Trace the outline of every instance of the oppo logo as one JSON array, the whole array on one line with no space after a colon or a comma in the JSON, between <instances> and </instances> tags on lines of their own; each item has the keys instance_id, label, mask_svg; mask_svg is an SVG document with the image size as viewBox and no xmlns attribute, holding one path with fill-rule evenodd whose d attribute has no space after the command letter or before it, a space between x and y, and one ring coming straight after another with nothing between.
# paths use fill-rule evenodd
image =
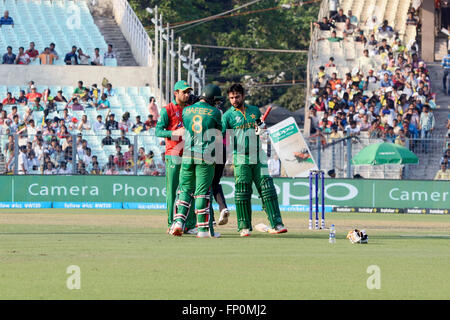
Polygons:
<instances>
[{"instance_id":1,"label":"oppo logo","mask_svg":"<svg viewBox=\"0 0 450 320\"><path fill-rule=\"evenodd\" d=\"M279 130L280 131L277 131L273 133L273 137L276 138L284 134L285 134L290 131L294 130L294 125L290 125L290 126L284 128Z\"/></svg>"},{"instance_id":2,"label":"oppo logo","mask_svg":"<svg viewBox=\"0 0 450 320\"><path fill-rule=\"evenodd\" d=\"M279 199L281 205L291 205L292 201L290 200L298 200L309 201L309 182L297 182L291 183L287 182L283 182L281 188L275 184L275 186L278 196L282 191L282 195ZM336 201L345 201L353 199L358 195L358 189L354 186L347 183L338 182L336 183L332 183L325 186L325 198ZM235 189L234 182L230 181L221 181L222 186L230 186L230 192L225 193L225 198L229 199L234 197ZM258 199L258 195L253 192L252 198ZM339 196L335 194L343 194Z\"/></svg>"}]
</instances>

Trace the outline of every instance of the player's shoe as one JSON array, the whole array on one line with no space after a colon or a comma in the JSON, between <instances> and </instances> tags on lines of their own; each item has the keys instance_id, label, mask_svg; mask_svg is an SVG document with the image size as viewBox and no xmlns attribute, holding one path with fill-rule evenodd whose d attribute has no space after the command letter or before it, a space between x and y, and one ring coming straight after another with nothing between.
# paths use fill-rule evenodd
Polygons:
<instances>
[{"instance_id":1,"label":"player's shoe","mask_svg":"<svg viewBox=\"0 0 450 320\"><path fill-rule=\"evenodd\" d=\"M212 237L210 231L205 231L207 232L198 232L196 237L199 238L218 238L222 235L220 233L216 232L215 231L213 236Z\"/></svg>"},{"instance_id":2,"label":"player's shoe","mask_svg":"<svg viewBox=\"0 0 450 320\"><path fill-rule=\"evenodd\" d=\"M228 219L230 214L229 210L226 208L224 208L221 212L218 224L221 225L226 225L228 223Z\"/></svg>"},{"instance_id":3,"label":"player's shoe","mask_svg":"<svg viewBox=\"0 0 450 320\"><path fill-rule=\"evenodd\" d=\"M283 225L279 224L281 225L278 225L274 228L269 229L268 232L270 234L279 234L288 232L287 228Z\"/></svg>"},{"instance_id":4,"label":"player's shoe","mask_svg":"<svg viewBox=\"0 0 450 320\"><path fill-rule=\"evenodd\" d=\"M240 233L240 236L243 237L247 237L251 235L251 233L250 229L242 229Z\"/></svg>"},{"instance_id":5,"label":"player's shoe","mask_svg":"<svg viewBox=\"0 0 450 320\"><path fill-rule=\"evenodd\" d=\"M196 235L198 233L198 229L195 227L195 228L187 229L186 228L184 232L185 234L189 234Z\"/></svg>"},{"instance_id":6,"label":"player's shoe","mask_svg":"<svg viewBox=\"0 0 450 320\"><path fill-rule=\"evenodd\" d=\"M169 234L175 236L182 236L183 232L183 227L182 223L177 221L173 223L170 229Z\"/></svg>"}]
</instances>

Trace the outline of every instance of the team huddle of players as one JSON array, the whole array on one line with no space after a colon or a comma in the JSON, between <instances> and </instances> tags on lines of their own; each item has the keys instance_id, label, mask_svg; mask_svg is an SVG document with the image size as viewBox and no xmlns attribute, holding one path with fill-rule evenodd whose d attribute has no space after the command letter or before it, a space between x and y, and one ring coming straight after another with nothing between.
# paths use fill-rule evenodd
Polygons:
<instances>
[{"instance_id":1,"label":"team huddle of players","mask_svg":"<svg viewBox=\"0 0 450 320\"><path fill-rule=\"evenodd\" d=\"M281 219L276 191L272 179L268 173L266 157L261 150L260 141L258 136L261 131L259 108L244 103L245 95L244 88L239 84L232 85L227 91L231 107L224 113L222 109L224 100L219 87L211 84L204 87L196 103L189 105L192 89L186 81L178 81L174 88L174 100L161 109L161 116L156 127L156 135L166 139L166 183L168 226L168 233L175 236L180 236L184 233L195 234L200 238L221 236L214 229L213 212L211 202L211 192L219 206L220 216L218 224L223 225L227 223L230 215L220 183L226 160L226 145L233 154L233 160L235 183L235 200L238 229L241 236L250 236L252 231L251 210L252 183L256 186L271 227L267 232L276 234L288 232Z\"/></svg>"}]
</instances>

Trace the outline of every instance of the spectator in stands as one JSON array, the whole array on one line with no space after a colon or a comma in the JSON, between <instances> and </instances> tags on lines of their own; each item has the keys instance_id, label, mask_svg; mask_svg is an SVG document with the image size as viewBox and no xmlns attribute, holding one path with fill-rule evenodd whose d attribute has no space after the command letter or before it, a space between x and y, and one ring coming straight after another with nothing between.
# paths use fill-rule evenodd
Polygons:
<instances>
[{"instance_id":1,"label":"spectator in stands","mask_svg":"<svg viewBox=\"0 0 450 320\"><path fill-rule=\"evenodd\" d=\"M108 47L107 52L104 53L104 60L107 59L117 59L117 55L113 52L113 46L112 44L108 44Z\"/></svg>"},{"instance_id":2,"label":"spectator in stands","mask_svg":"<svg viewBox=\"0 0 450 320\"><path fill-rule=\"evenodd\" d=\"M68 53L66 55L64 59L64 61L66 64L67 65L78 65L78 58L76 52L77 48L76 46L72 46L72 50Z\"/></svg>"},{"instance_id":3,"label":"spectator in stands","mask_svg":"<svg viewBox=\"0 0 450 320\"><path fill-rule=\"evenodd\" d=\"M362 30L357 29L356 32L357 30L357 35L354 40L356 42L363 42L361 43L366 44L367 40L365 36L364 35L364 31Z\"/></svg>"},{"instance_id":4,"label":"spectator in stands","mask_svg":"<svg viewBox=\"0 0 450 320\"><path fill-rule=\"evenodd\" d=\"M143 129L144 131L144 124L141 120L141 116L137 115L139 116L136 116L136 123L132 126L131 130L135 133L140 133Z\"/></svg>"},{"instance_id":5,"label":"spectator in stands","mask_svg":"<svg viewBox=\"0 0 450 320\"><path fill-rule=\"evenodd\" d=\"M84 109L84 107L78 102L78 98L74 97L72 100L72 104L71 105L69 104L68 103L67 108L71 108L74 111L83 111Z\"/></svg>"},{"instance_id":6,"label":"spectator in stands","mask_svg":"<svg viewBox=\"0 0 450 320\"><path fill-rule=\"evenodd\" d=\"M154 97L150 97L149 100L148 111L149 109L149 114L152 115L154 120L157 121L159 120L159 116L160 117L158 108L156 104L156 100Z\"/></svg>"},{"instance_id":7,"label":"spectator in stands","mask_svg":"<svg viewBox=\"0 0 450 320\"><path fill-rule=\"evenodd\" d=\"M434 130L435 124L435 118L433 113L430 109L429 105L424 105L423 110L423 111L420 116L420 121L419 125L420 135L421 139L425 139L430 137L429 136L432 132ZM423 140L423 147L425 154L428 150L428 144L426 140Z\"/></svg>"},{"instance_id":8,"label":"spectator in stands","mask_svg":"<svg viewBox=\"0 0 450 320\"><path fill-rule=\"evenodd\" d=\"M80 175L86 175L89 173L86 170L86 164L83 162L85 161L79 160L77 166L77 174Z\"/></svg>"},{"instance_id":9,"label":"spectator in stands","mask_svg":"<svg viewBox=\"0 0 450 320\"><path fill-rule=\"evenodd\" d=\"M125 131L123 130L119 131L121 132L121 136L116 140L116 144L120 146L121 145L130 145L130 141L125 135Z\"/></svg>"},{"instance_id":10,"label":"spectator in stands","mask_svg":"<svg viewBox=\"0 0 450 320\"><path fill-rule=\"evenodd\" d=\"M343 23L345 22L347 18L345 14L344 13L343 8L339 9L337 14L331 17L330 17L334 22L339 23Z\"/></svg>"},{"instance_id":11,"label":"spectator in stands","mask_svg":"<svg viewBox=\"0 0 450 320\"><path fill-rule=\"evenodd\" d=\"M92 162L92 170L91 168L90 174L95 175L101 175L102 173L99 167L99 163L96 161L94 162Z\"/></svg>"},{"instance_id":12,"label":"spectator in stands","mask_svg":"<svg viewBox=\"0 0 450 320\"><path fill-rule=\"evenodd\" d=\"M153 116L151 113L149 116L148 114L148 118L147 120L144 124L146 130L148 130L148 129L156 127L156 125L157 121L155 121Z\"/></svg>"},{"instance_id":13,"label":"spectator in stands","mask_svg":"<svg viewBox=\"0 0 450 320\"><path fill-rule=\"evenodd\" d=\"M120 151L114 158L114 163L119 171L125 169L127 163L123 156L123 155Z\"/></svg>"},{"instance_id":14,"label":"spectator in stands","mask_svg":"<svg viewBox=\"0 0 450 320\"><path fill-rule=\"evenodd\" d=\"M383 78L380 82L381 87L384 88L392 87L393 85L393 83L391 79L390 78L388 73L384 73Z\"/></svg>"},{"instance_id":15,"label":"spectator in stands","mask_svg":"<svg viewBox=\"0 0 450 320\"><path fill-rule=\"evenodd\" d=\"M103 93L106 94L108 96L115 96L116 94L116 90L112 88L112 84L111 83L107 83L106 86L106 90L104 87L102 90L102 95Z\"/></svg>"},{"instance_id":16,"label":"spectator in stands","mask_svg":"<svg viewBox=\"0 0 450 320\"><path fill-rule=\"evenodd\" d=\"M330 57L328 63L325 64L325 68L335 68L336 66L336 64L334 62L334 57Z\"/></svg>"},{"instance_id":17,"label":"spectator in stands","mask_svg":"<svg viewBox=\"0 0 450 320\"><path fill-rule=\"evenodd\" d=\"M35 48L35 44L34 42L30 42L30 47L27 51L26 49L26 53L34 62L39 55L38 49L37 51Z\"/></svg>"},{"instance_id":18,"label":"spectator in stands","mask_svg":"<svg viewBox=\"0 0 450 320\"><path fill-rule=\"evenodd\" d=\"M19 175L23 175L28 173L28 161L26 153L26 146L21 146L19 147L18 166L18 173Z\"/></svg>"},{"instance_id":19,"label":"spectator in stands","mask_svg":"<svg viewBox=\"0 0 450 320\"><path fill-rule=\"evenodd\" d=\"M83 139L81 139L81 143L77 148L77 153L78 157L82 159L86 154L86 151L88 147L87 144L87 140Z\"/></svg>"},{"instance_id":20,"label":"spectator in stands","mask_svg":"<svg viewBox=\"0 0 450 320\"><path fill-rule=\"evenodd\" d=\"M73 96L74 97L80 98L85 92L85 88L86 89L83 85L83 81L79 80L81 81L78 81L77 88L74 89Z\"/></svg>"},{"instance_id":21,"label":"spectator in stands","mask_svg":"<svg viewBox=\"0 0 450 320\"><path fill-rule=\"evenodd\" d=\"M135 145L131 144L129 146L128 152L127 150L124 154L124 157L125 161L133 161L134 153L134 146Z\"/></svg>"},{"instance_id":22,"label":"spectator in stands","mask_svg":"<svg viewBox=\"0 0 450 320\"><path fill-rule=\"evenodd\" d=\"M322 21L314 22L313 24L318 27L319 27L320 30L325 31L329 31L333 28L337 28L336 27L327 17L323 17Z\"/></svg>"},{"instance_id":23,"label":"spectator in stands","mask_svg":"<svg viewBox=\"0 0 450 320\"><path fill-rule=\"evenodd\" d=\"M97 115L97 121L93 123L92 128L94 131L95 132L106 129L105 128L105 124L102 120L102 115Z\"/></svg>"},{"instance_id":24,"label":"spectator in stands","mask_svg":"<svg viewBox=\"0 0 450 320\"><path fill-rule=\"evenodd\" d=\"M24 47L19 47L19 51L16 58L15 63L16 64L27 65L32 61L26 52L24 52Z\"/></svg>"},{"instance_id":25,"label":"spectator in stands","mask_svg":"<svg viewBox=\"0 0 450 320\"><path fill-rule=\"evenodd\" d=\"M396 138L394 143L402 146L406 147L406 137L405 132L403 128L401 128L398 132L398 134Z\"/></svg>"},{"instance_id":26,"label":"spectator in stands","mask_svg":"<svg viewBox=\"0 0 450 320\"><path fill-rule=\"evenodd\" d=\"M99 48L95 48L91 63L91 65L102 66L103 64L103 57L101 56L99 52Z\"/></svg>"},{"instance_id":27,"label":"spectator in stands","mask_svg":"<svg viewBox=\"0 0 450 320\"><path fill-rule=\"evenodd\" d=\"M59 131L57 135L59 139L67 139L70 135L70 134L67 130L67 128L65 124L62 124L60 127Z\"/></svg>"},{"instance_id":28,"label":"spectator in stands","mask_svg":"<svg viewBox=\"0 0 450 320\"><path fill-rule=\"evenodd\" d=\"M2 102L3 105L15 105L16 103L16 99L13 97L12 96L11 92L7 92L7 96Z\"/></svg>"},{"instance_id":29,"label":"spectator in stands","mask_svg":"<svg viewBox=\"0 0 450 320\"><path fill-rule=\"evenodd\" d=\"M43 65L52 65L54 61L56 58L57 57L50 53L50 48L48 47L46 47L42 53L38 56L40 60L40 64Z\"/></svg>"},{"instance_id":30,"label":"spectator in stands","mask_svg":"<svg viewBox=\"0 0 450 320\"><path fill-rule=\"evenodd\" d=\"M383 37L386 36L390 38L393 35L394 31L392 27L388 25L388 20L384 20L383 23L378 29L379 34Z\"/></svg>"},{"instance_id":31,"label":"spectator in stands","mask_svg":"<svg viewBox=\"0 0 450 320\"><path fill-rule=\"evenodd\" d=\"M110 109L110 103L108 99L107 100L107 96L104 92L101 96L101 99L98 100L96 106L97 110L102 109Z\"/></svg>"},{"instance_id":32,"label":"spectator in stands","mask_svg":"<svg viewBox=\"0 0 450 320\"><path fill-rule=\"evenodd\" d=\"M82 117L77 129L80 131L87 130L91 130L91 125L87 118L87 115L82 115Z\"/></svg>"},{"instance_id":33,"label":"spectator in stands","mask_svg":"<svg viewBox=\"0 0 450 320\"><path fill-rule=\"evenodd\" d=\"M345 24L343 30L344 37L351 37L353 34L355 30L355 27L350 23L350 19L346 19Z\"/></svg>"},{"instance_id":34,"label":"spectator in stands","mask_svg":"<svg viewBox=\"0 0 450 320\"><path fill-rule=\"evenodd\" d=\"M53 43L50 43L50 54L54 55L55 59L58 60L59 58L59 56L56 50L55 51L55 46L57 46Z\"/></svg>"},{"instance_id":35,"label":"spectator in stands","mask_svg":"<svg viewBox=\"0 0 450 320\"><path fill-rule=\"evenodd\" d=\"M37 99L35 98L42 98L42 94L38 92L37 93L37 88L33 85L31 85L31 93L28 93L26 96L26 100L27 98L28 103L35 103L33 102Z\"/></svg>"},{"instance_id":36,"label":"spectator in stands","mask_svg":"<svg viewBox=\"0 0 450 320\"><path fill-rule=\"evenodd\" d=\"M111 131L110 129L106 129L106 137L102 139L102 146L109 145L113 145L115 142L113 138L111 136Z\"/></svg>"},{"instance_id":37,"label":"spectator in stands","mask_svg":"<svg viewBox=\"0 0 450 320\"><path fill-rule=\"evenodd\" d=\"M80 103L86 108L93 108L94 106L93 98L91 94L89 89L87 88L85 88L84 92L80 97Z\"/></svg>"},{"instance_id":38,"label":"spectator in stands","mask_svg":"<svg viewBox=\"0 0 450 320\"><path fill-rule=\"evenodd\" d=\"M119 122L115 121L115 114L111 114L113 113L109 114L109 119L106 121L105 126L107 130L118 130L118 123Z\"/></svg>"},{"instance_id":39,"label":"spectator in stands","mask_svg":"<svg viewBox=\"0 0 450 320\"><path fill-rule=\"evenodd\" d=\"M434 180L444 180L449 181L450 179L450 171L448 170L447 169L447 163L443 162L442 161L440 170L437 172L435 177Z\"/></svg>"},{"instance_id":40,"label":"spectator in stands","mask_svg":"<svg viewBox=\"0 0 450 320\"><path fill-rule=\"evenodd\" d=\"M14 64L16 60L16 55L12 52L12 48L13 47L9 46L7 48L7 54L6 52L3 56L3 60L2 63L5 64Z\"/></svg>"},{"instance_id":41,"label":"spectator in stands","mask_svg":"<svg viewBox=\"0 0 450 320\"><path fill-rule=\"evenodd\" d=\"M348 10L348 12L347 17L352 25L356 26L358 23L358 19L354 14L353 16L352 10Z\"/></svg>"},{"instance_id":42,"label":"spectator in stands","mask_svg":"<svg viewBox=\"0 0 450 320\"><path fill-rule=\"evenodd\" d=\"M68 102L66 98L63 96L63 92L64 91L60 90L56 93L58 94L54 97L54 101L57 102L62 102L60 103L64 102L66 103Z\"/></svg>"},{"instance_id":43,"label":"spectator in stands","mask_svg":"<svg viewBox=\"0 0 450 320\"><path fill-rule=\"evenodd\" d=\"M41 99L40 97L36 97L36 98L33 103L32 108L31 106L32 111L44 111L44 107L40 104Z\"/></svg>"},{"instance_id":44,"label":"spectator in stands","mask_svg":"<svg viewBox=\"0 0 450 320\"><path fill-rule=\"evenodd\" d=\"M116 175L120 173L118 172L114 163L107 163L107 169L105 171L105 175Z\"/></svg>"},{"instance_id":45,"label":"spectator in stands","mask_svg":"<svg viewBox=\"0 0 450 320\"><path fill-rule=\"evenodd\" d=\"M122 117L122 119L119 123L119 130L124 130L122 131L127 132L132 129L133 124L130 119L130 114L129 112L125 112Z\"/></svg>"},{"instance_id":46,"label":"spectator in stands","mask_svg":"<svg viewBox=\"0 0 450 320\"><path fill-rule=\"evenodd\" d=\"M90 56L86 54L85 55L80 47L77 51L78 52L78 56L79 64L82 65L89 65L90 63Z\"/></svg>"},{"instance_id":47,"label":"spectator in stands","mask_svg":"<svg viewBox=\"0 0 450 320\"><path fill-rule=\"evenodd\" d=\"M4 16L0 18L0 27L1 29L2 25L12 25L10 26L14 27L14 22L13 18L9 16L9 12L7 9L4 13Z\"/></svg>"},{"instance_id":48,"label":"spectator in stands","mask_svg":"<svg viewBox=\"0 0 450 320\"><path fill-rule=\"evenodd\" d=\"M319 38L318 41L324 40L328 40L330 42L339 42L345 39L341 37L337 37L337 35L335 31L332 31L331 36L325 39L326 38Z\"/></svg>"}]
</instances>

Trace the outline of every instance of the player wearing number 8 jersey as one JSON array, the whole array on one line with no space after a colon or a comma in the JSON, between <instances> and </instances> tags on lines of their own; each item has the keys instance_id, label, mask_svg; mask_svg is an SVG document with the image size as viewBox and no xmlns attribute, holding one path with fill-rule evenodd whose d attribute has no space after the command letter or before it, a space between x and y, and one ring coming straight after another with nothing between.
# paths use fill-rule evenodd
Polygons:
<instances>
[{"instance_id":1,"label":"player wearing number 8 jersey","mask_svg":"<svg viewBox=\"0 0 450 320\"><path fill-rule=\"evenodd\" d=\"M219 101L223 100L220 88L214 85L208 85L204 87L200 96L200 101L183 109L182 117L185 130L185 143L180 175L180 195L176 205L176 212L174 218L174 223L170 230L170 234L177 236L181 236L183 232L183 226L186 220L186 216L190 209L193 201L195 201L195 213L197 217L197 222L198 230L197 237L201 238L215 236L210 219L210 203L211 199L210 192L215 170L215 160L217 148L222 150L221 113L214 105ZM220 148L216 147L220 144Z\"/></svg>"}]
</instances>

